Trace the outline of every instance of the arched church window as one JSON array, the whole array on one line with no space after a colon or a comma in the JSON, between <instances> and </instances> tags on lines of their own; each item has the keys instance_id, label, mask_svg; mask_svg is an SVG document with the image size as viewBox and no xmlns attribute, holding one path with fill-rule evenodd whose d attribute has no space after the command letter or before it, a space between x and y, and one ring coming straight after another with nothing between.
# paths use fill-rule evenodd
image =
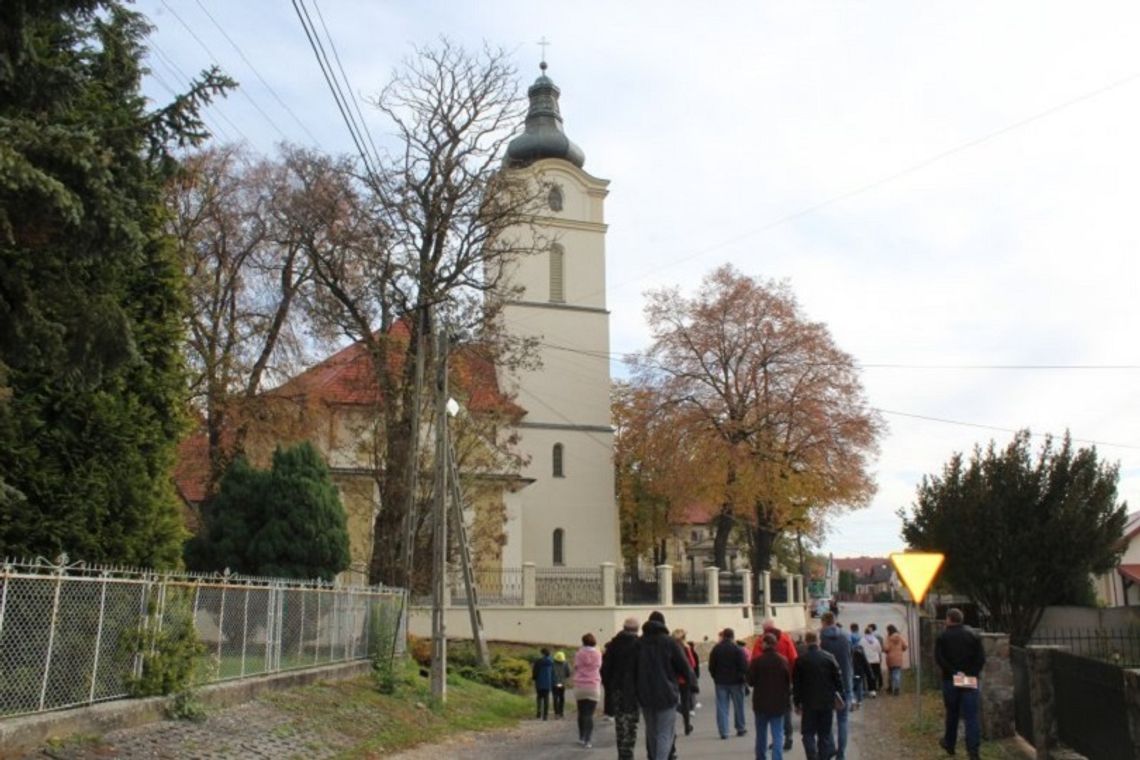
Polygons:
<instances>
[{"instance_id":1,"label":"arched church window","mask_svg":"<svg viewBox=\"0 0 1140 760\"><path fill-rule=\"evenodd\" d=\"M564 285L564 250L561 245L553 244L550 250L550 302L565 302Z\"/></svg>"},{"instance_id":2,"label":"arched church window","mask_svg":"<svg viewBox=\"0 0 1140 760\"><path fill-rule=\"evenodd\" d=\"M557 443L553 445L552 456L552 473L554 477L564 477L564 448L562 443Z\"/></svg>"},{"instance_id":3,"label":"arched church window","mask_svg":"<svg viewBox=\"0 0 1140 760\"><path fill-rule=\"evenodd\" d=\"M552 559L553 565L558 566L564 565L564 530L561 528L556 528L553 532L553 544Z\"/></svg>"},{"instance_id":4,"label":"arched church window","mask_svg":"<svg viewBox=\"0 0 1140 760\"><path fill-rule=\"evenodd\" d=\"M548 193L547 202L550 209L557 212L563 210L564 200L562 191L559 185L553 184Z\"/></svg>"}]
</instances>

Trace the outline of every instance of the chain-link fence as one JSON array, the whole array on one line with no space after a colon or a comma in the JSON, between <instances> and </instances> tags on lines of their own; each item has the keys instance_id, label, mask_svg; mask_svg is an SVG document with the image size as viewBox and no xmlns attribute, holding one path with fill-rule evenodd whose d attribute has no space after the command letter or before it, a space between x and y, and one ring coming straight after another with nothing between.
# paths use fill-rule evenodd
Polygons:
<instances>
[{"instance_id":1,"label":"chain-link fence","mask_svg":"<svg viewBox=\"0 0 1140 760\"><path fill-rule=\"evenodd\" d=\"M0 717L65 708L129 696L131 680L141 675L143 653L140 649L148 631L166 632L189 618L207 654L200 670L206 683L368 658L382 637L402 651L406 623L402 590L377 587L341 587L331 584L282 579L161 573L70 564L63 558L58 566L42 560L30 563L5 562L0 568Z\"/></svg>"}]
</instances>

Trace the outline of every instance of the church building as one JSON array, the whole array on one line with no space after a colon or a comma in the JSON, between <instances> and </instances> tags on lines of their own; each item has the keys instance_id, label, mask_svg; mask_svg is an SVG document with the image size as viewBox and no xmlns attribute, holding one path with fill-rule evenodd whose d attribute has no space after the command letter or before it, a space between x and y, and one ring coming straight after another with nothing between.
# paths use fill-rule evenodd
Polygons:
<instances>
[{"instance_id":1,"label":"church building","mask_svg":"<svg viewBox=\"0 0 1140 760\"><path fill-rule=\"evenodd\" d=\"M560 90L547 75L544 60L541 74L528 90L529 108L523 132L509 143L504 161L505 171L530 172L543 191L544 206L532 228L518 232L539 241L540 250L515 261L505 278L514 288L504 306L503 318L507 332L535 339L541 365L534 370L499 369L499 384L527 412L517 427L518 449L526 461L520 474L526 486L504 495L507 519L502 565L507 568L531 561L538 567L596 567L603 562L621 562L619 526L614 488L613 435L610 410L609 313L606 307L604 205L609 182L584 172L585 153L565 135L559 108Z\"/></svg>"}]
</instances>

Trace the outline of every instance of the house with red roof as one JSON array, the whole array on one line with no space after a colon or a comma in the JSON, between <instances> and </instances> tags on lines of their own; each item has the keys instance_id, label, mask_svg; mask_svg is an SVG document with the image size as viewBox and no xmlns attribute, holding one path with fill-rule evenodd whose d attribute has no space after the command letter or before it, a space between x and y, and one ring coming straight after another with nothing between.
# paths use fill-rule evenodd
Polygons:
<instances>
[{"instance_id":1,"label":"house with red roof","mask_svg":"<svg viewBox=\"0 0 1140 760\"><path fill-rule=\"evenodd\" d=\"M1128 517L1120 543L1123 553L1116 568L1112 571L1094 579L1094 585L1099 603L1109 607L1132 606L1140 605L1140 511Z\"/></svg>"}]
</instances>

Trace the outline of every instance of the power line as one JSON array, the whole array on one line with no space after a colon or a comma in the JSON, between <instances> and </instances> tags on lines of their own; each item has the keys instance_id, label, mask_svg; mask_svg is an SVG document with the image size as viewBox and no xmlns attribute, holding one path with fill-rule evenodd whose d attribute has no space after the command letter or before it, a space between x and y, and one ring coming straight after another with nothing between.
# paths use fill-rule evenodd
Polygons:
<instances>
[{"instance_id":1,"label":"power line","mask_svg":"<svg viewBox=\"0 0 1140 760\"><path fill-rule=\"evenodd\" d=\"M303 28L304 32L339 111L361 158L366 172L378 188L380 185L377 173L372 167L370 157L363 143L363 136L359 133L351 114L347 101L332 70L331 64L318 35L303 0L291 0Z\"/></svg>"},{"instance_id":2,"label":"power line","mask_svg":"<svg viewBox=\"0 0 1140 760\"><path fill-rule=\"evenodd\" d=\"M1017 433L1020 429L964 421L887 409L879 407L870 407L882 414L947 424L1008 433ZM949 367L953 369L964 368L970 369L995 367L1002 369L1129 369L1140 369L1139 365L960 365ZM1072 437L1074 442L1092 445L1133 450L1140 450L1140 445L1127 444ZM585 350L545 343L540 341L539 344L556 350L562 350L601 359L612 358L612 354ZM543 400L532 394L533 399L567 421L571 421L559 413ZM882 365L890 367L917 368L923 369L934 368L930 365ZM1045 434L1030 433L1035 437L1044 437Z\"/></svg>"},{"instance_id":3,"label":"power line","mask_svg":"<svg viewBox=\"0 0 1140 760\"><path fill-rule=\"evenodd\" d=\"M255 75L261 83L277 102L309 137L315 143L319 143L318 139L306 125L279 95L245 54L241 47L229 36L225 29L214 17L200 0L194 0L198 6L214 25Z\"/></svg>"},{"instance_id":4,"label":"power line","mask_svg":"<svg viewBox=\"0 0 1140 760\"><path fill-rule=\"evenodd\" d=\"M1129 371L1140 370L1140 364L949 364L875 363L854 362L851 366L855 369L903 369L926 370L954 370L1063 371L1067 370L1082 371ZM629 365L638 363L631 355L577 348L539 341L539 345L556 350L584 355L595 358L606 359ZM776 363L786 366L821 367L834 366L848 366L837 362L781 361ZM662 368L661 365L650 365Z\"/></svg>"},{"instance_id":5,"label":"power line","mask_svg":"<svg viewBox=\"0 0 1140 760\"><path fill-rule=\"evenodd\" d=\"M326 25L317 0L313 0L313 5L316 11L326 38L333 52L334 58L346 88L352 94L352 86L343 67L336 44ZM353 105L363 131L365 145L371 148L373 160L378 167L381 163L378 152L370 131L359 106L359 98L353 97L351 101Z\"/></svg>"},{"instance_id":6,"label":"power line","mask_svg":"<svg viewBox=\"0 0 1140 760\"><path fill-rule=\"evenodd\" d=\"M158 61L180 81L190 83L194 81L177 64L177 63L154 42L150 41L148 45L149 51L154 53ZM221 119L247 143L248 139L239 127L231 121L222 109L214 107L212 103L202 114L202 119L206 121L206 110ZM233 138L223 129L219 129L220 125L212 125L213 131L220 132L227 142L232 142ZM180 95L171 87L164 85L171 96L176 98ZM150 73L161 83L157 73L152 69Z\"/></svg>"},{"instance_id":7,"label":"power line","mask_svg":"<svg viewBox=\"0 0 1140 760\"><path fill-rule=\"evenodd\" d=\"M176 19L207 54L213 63L220 66L220 60L209 47L174 9L167 0L160 0L162 4ZM260 106L246 89L239 86L237 89L250 104L280 136L282 140L288 140L288 136Z\"/></svg>"},{"instance_id":8,"label":"power line","mask_svg":"<svg viewBox=\"0 0 1140 760\"><path fill-rule=\"evenodd\" d=\"M884 409L882 408L872 407L877 411L883 414L953 425L1010 433L1021 432L1017 429L930 416ZM1091 445L1136 450L1140 450L1140 445L1126 444L1101 441L1090 439L1071 437L1072 441ZM1035 437L1045 437L1046 434L1030 433Z\"/></svg>"},{"instance_id":9,"label":"power line","mask_svg":"<svg viewBox=\"0 0 1140 760\"><path fill-rule=\"evenodd\" d=\"M608 286L603 292L607 292L644 279L650 275L675 266L753 236L801 218L914 173L956 154L974 147L1034 122L1046 118L1073 106L1087 101L1132 83L1140 78L1140 72L1136 72L1103 86L1076 96L1019 120L958 144L908 166L799 210L780 217L765 224L657 266L651 271ZM597 291L587 295L597 295Z\"/></svg>"}]
</instances>

